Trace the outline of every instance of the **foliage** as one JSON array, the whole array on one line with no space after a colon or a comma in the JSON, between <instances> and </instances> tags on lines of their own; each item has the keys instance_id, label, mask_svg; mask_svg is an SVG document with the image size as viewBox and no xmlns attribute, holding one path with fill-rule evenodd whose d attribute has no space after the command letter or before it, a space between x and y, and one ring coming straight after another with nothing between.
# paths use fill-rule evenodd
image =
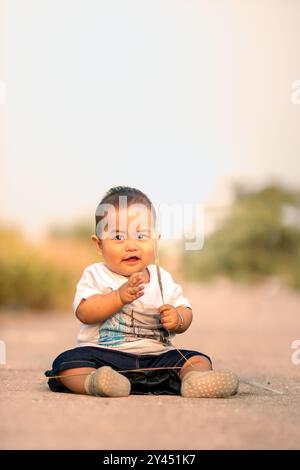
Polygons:
<instances>
[{"instance_id":1,"label":"foliage","mask_svg":"<svg viewBox=\"0 0 300 470\"><path fill-rule=\"evenodd\" d=\"M39 247L33 246L15 229L10 229L2 227L0 230L0 303L2 308L14 309L21 309L25 308L41 310L50 309L66 309L70 308L75 287L81 271L76 264L73 269L63 261L60 255L60 259L54 257L48 258Z\"/></svg>"},{"instance_id":2,"label":"foliage","mask_svg":"<svg viewBox=\"0 0 300 470\"><path fill-rule=\"evenodd\" d=\"M225 276L237 281L253 281L270 276L279 277L292 287L300 289L300 193L296 191L289 191L275 184L256 191L243 189L240 185L234 188L235 196L234 201L223 219L217 226L211 235L207 237L203 249L198 252L185 252L182 259L184 272L190 280L210 279L216 276Z\"/></svg>"}]
</instances>

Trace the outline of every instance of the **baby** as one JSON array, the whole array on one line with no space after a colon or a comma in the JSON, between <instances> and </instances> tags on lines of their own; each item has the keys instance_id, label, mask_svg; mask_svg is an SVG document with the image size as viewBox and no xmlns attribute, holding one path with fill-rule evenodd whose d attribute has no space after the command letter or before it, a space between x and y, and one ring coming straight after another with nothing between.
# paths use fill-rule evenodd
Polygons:
<instances>
[{"instance_id":1,"label":"baby","mask_svg":"<svg viewBox=\"0 0 300 470\"><path fill-rule=\"evenodd\" d=\"M238 378L229 370L214 371L209 357L201 352L185 349L176 349L171 342L174 336L185 332L191 324L193 315L190 303L184 295L180 286L174 282L170 274L153 262L156 258L158 238L156 231L156 213L151 201L143 192L134 188L120 186L111 188L105 195L96 209L96 229L92 239L103 261L87 267L77 285L73 309L80 323L80 329L77 346L60 354L53 362L52 370L45 371L51 391L84 394L106 397L119 397L131 394L168 394L186 397L225 397L235 394L238 389Z\"/></svg>"}]
</instances>

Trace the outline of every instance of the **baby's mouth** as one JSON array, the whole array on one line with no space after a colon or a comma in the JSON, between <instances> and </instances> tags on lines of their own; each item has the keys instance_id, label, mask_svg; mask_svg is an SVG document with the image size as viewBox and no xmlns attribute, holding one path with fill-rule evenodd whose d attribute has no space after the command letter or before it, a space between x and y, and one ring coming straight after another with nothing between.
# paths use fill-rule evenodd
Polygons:
<instances>
[{"instance_id":1,"label":"baby's mouth","mask_svg":"<svg viewBox=\"0 0 300 470\"><path fill-rule=\"evenodd\" d=\"M128 263L132 263L136 262L140 260L140 258L136 256L131 256L133 257L129 257L125 259L123 259L123 261Z\"/></svg>"}]
</instances>

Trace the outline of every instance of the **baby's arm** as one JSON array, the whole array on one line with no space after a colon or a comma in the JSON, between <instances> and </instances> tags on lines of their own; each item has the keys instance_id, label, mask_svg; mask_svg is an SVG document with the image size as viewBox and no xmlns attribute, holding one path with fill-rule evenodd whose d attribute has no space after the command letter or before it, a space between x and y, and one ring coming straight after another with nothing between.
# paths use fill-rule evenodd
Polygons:
<instances>
[{"instance_id":1,"label":"baby's arm","mask_svg":"<svg viewBox=\"0 0 300 470\"><path fill-rule=\"evenodd\" d=\"M192 311L189 307L183 306L175 307L169 304L163 304L159 309L160 316L163 327L168 330L175 333L182 333L186 331L189 327L192 321L193 315Z\"/></svg>"},{"instance_id":2,"label":"baby's arm","mask_svg":"<svg viewBox=\"0 0 300 470\"><path fill-rule=\"evenodd\" d=\"M86 299L82 299L76 311L76 316L82 323L91 324L102 322L121 309L126 304L130 303L144 295L144 286L142 285L143 279L143 274L138 272L131 275L126 283L125 283L118 289L107 294L96 294L91 296Z\"/></svg>"},{"instance_id":3,"label":"baby's arm","mask_svg":"<svg viewBox=\"0 0 300 470\"><path fill-rule=\"evenodd\" d=\"M192 322L193 318L193 313L191 308L184 306L180 306L176 308L176 309L179 314L180 320L175 329L174 332L179 333L179 334L184 332L188 329Z\"/></svg>"}]
</instances>

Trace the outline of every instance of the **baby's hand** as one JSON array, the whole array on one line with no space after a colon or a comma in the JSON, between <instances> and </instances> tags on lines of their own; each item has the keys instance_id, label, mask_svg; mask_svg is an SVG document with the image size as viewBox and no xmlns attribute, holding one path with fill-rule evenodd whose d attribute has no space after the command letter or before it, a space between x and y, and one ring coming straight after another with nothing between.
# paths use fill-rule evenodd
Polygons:
<instances>
[{"instance_id":1,"label":"baby's hand","mask_svg":"<svg viewBox=\"0 0 300 470\"><path fill-rule=\"evenodd\" d=\"M164 328L168 330L172 330L176 328L179 320L176 308L169 304L164 304L157 310L159 311L160 315L161 322Z\"/></svg>"},{"instance_id":2,"label":"baby's hand","mask_svg":"<svg viewBox=\"0 0 300 470\"><path fill-rule=\"evenodd\" d=\"M143 280L143 276L142 272L139 272L135 273L130 276L128 281L121 286L118 290L120 298L123 304L127 304L130 303L144 295L144 285L142 285Z\"/></svg>"}]
</instances>

